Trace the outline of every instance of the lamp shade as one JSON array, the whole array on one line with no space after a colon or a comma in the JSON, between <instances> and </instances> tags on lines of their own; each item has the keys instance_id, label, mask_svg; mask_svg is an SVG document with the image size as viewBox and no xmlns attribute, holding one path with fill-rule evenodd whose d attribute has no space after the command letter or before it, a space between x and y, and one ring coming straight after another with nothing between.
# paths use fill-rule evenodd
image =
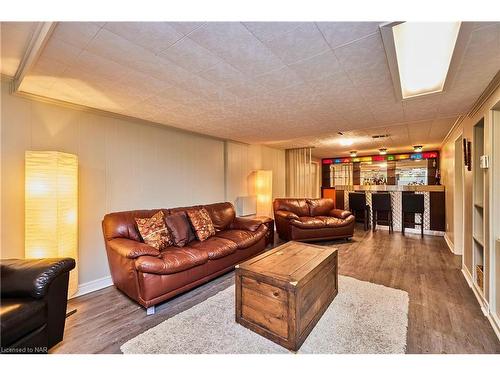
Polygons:
<instances>
[{"instance_id":1,"label":"lamp shade","mask_svg":"<svg viewBox=\"0 0 500 375\"><path fill-rule=\"evenodd\" d=\"M25 156L25 258L41 258L70 257L77 260L78 252L78 159L76 155L52 151L26 151ZM69 291L69 297L77 292L78 278L77 267L70 272Z\"/></svg>"},{"instance_id":2,"label":"lamp shade","mask_svg":"<svg viewBox=\"0 0 500 375\"><path fill-rule=\"evenodd\" d=\"M257 207L256 212L257 216L265 216L272 217L272 170L257 170L252 172L251 179L251 187L250 185L251 194L257 196Z\"/></svg>"}]
</instances>

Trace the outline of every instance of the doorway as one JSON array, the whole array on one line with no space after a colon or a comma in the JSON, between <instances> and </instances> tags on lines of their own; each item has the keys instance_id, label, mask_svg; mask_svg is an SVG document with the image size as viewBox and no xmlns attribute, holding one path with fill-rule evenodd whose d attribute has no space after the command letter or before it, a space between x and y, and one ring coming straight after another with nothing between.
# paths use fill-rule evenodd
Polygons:
<instances>
[{"instance_id":1,"label":"doorway","mask_svg":"<svg viewBox=\"0 0 500 375\"><path fill-rule=\"evenodd\" d=\"M453 230L454 234L453 238L454 242L454 253L459 255L463 254L464 234L464 196L463 192L464 178L464 160L462 134L455 140L454 149L454 193L453 209L454 215L454 226Z\"/></svg>"}]
</instances>

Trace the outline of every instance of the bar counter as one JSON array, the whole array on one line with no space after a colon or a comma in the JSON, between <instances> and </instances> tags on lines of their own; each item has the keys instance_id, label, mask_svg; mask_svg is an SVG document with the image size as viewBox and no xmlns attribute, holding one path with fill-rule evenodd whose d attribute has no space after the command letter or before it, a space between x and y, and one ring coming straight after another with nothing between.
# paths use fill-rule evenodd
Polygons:
<instances>
[{"instance_id":1,"label":"bar counter","mask_svg":"<svg viewBox=\"0 0 500 375\"><path fill-rule=\"evenodd\" d=\"M381 192L388 192L391 196L394 231L401 231L402 213L402 194L406 193L423 194L425 207L423 220L425 234L443 236L445 232L445 187L442 185L406 185L402 186L394 185L338 185L334 187L322 187L322 196L335 199L336 207L342 209L349 209L349 192L365 192L366 196L366 202L370 207L370 213L369 222L371 228L373 215L372 204L372 193ZM404 230L411 233L420 233L420 229L408 228ZM387 226L377 225L377 229L387 229ZM418 221L420 221L420 215L416 214Z\"/></svg>"},{"instance_id":2,"label":"bar counter","mask_svg":"<svg viewBox=\"0 0 500 375\"><path fill-rule=\"evenodd\" d=\"M393 192L399 191L428 192L444 192L445 188L444 185L405 185L401 186L397 185L343 185L338 185L334 187L335 190L354 191L365 191L382 192L386 191Z\"/></svg>"}]
</instances>

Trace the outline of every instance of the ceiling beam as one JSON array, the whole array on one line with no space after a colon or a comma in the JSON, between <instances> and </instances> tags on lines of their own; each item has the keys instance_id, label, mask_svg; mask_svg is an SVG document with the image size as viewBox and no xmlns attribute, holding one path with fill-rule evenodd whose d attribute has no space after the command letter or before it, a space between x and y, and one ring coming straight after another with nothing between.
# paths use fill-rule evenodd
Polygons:
<instances>
[{"instance_id":1,"label":"ceiling beam","mask_svg":"<svg viewBox=\"0 0 500 375\"><path fill-rule=\"evenodd\" d=\"M35 64L42 51L49 39L56 25L56 22L43 22L39 24L34 32L23 57L20 63L13 80L12 89L14 93L18 92L23 79L30 70Z\"/></svg>"}]
</instances>

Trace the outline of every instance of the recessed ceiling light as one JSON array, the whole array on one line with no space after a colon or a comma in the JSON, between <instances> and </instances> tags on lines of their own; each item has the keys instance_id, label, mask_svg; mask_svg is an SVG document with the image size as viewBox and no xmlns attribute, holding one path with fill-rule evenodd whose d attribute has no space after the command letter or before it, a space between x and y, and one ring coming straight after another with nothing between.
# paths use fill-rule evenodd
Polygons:
<instances>
[{"instance_id":1,"label":"recessed ceiling light","mask_svg":"<svg viewBox=\"0 0 500 375\"><path fill-rule=\"evenodd\" d=\"M423 148L423 146L419 145L415 145L414 147L413 145L414 152L422 152Z\"/></svg>"},{"instance_id":2,"label":"recessed ceiling light","mask_svg":"<svg viewBox=\"0 0 500 375\"><path fill-rule=\"evenodd\" d=\"M350 151L350 156L352 157L356 157L357 155L357 151Z\"/></svg>"},{"instance_id":3,"label":"recessed ceiling light","mask_svg":"<svg viewBox=\"0 0 500 375\"><path fill-rule=\"evenodd\" d=\"M341 144L339 145L345 146L349 146L353 144L354 143L353 139L347 138L341 138L339 142Z\"/></svg>"},{"instance_id":4,"label":"recessed ceiling light","mask_svg":"<svg viewBox=\"0 0 500 375\"><path fill-rule=\"evenodd\" d=\"M393 35L402 94L403 99L439 92L443 90L446 78L460 28L461 22L403 22L392 27Z\"/></svg>"},{"instance_id":5,"label":"recessed ceiling light","mask_svg":"<svg viewBox=\"0 0 500 375\"><path fill-rule=\"evenodd\" d=\"M387 149L385 148L380 148L379 150L379 154L382 155L386 155L387 153Z\"/></svg>"}]
</instances>

